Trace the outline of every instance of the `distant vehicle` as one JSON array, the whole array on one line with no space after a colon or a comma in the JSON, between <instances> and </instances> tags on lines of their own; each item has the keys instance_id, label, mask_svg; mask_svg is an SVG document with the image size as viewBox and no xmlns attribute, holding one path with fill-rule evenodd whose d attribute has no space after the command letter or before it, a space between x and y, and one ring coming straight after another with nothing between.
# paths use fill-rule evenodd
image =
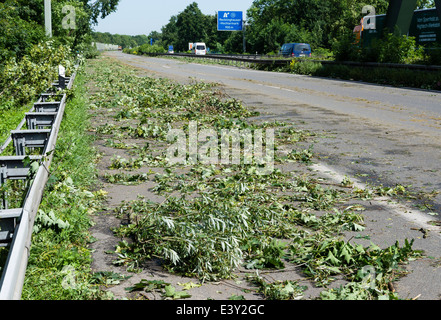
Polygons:
<instances>
[{"instance_id":1,"label":"distant vehicle","mask_svg":"<svg viewBox=\"0 0 441 320\"><path fill-rule=\"evenodd\" d=\"M200 55L206 55L207 53L207 49L206 44L201 42L196 42L198 43L194 43L191 51L192 51L193 54Z\"/></svg>"},{"instance_id":2,"label":"distant vehicle","mask_svg":"<svg viewBox=\"0 0 441 320\"><path fill-rule=\"evenodd\" d=\"M311 48L309 44L305 43L287 43L282 46L281 50L281 54L285 57L311 57L312 55Z\"/></svg>"}]
</instances>

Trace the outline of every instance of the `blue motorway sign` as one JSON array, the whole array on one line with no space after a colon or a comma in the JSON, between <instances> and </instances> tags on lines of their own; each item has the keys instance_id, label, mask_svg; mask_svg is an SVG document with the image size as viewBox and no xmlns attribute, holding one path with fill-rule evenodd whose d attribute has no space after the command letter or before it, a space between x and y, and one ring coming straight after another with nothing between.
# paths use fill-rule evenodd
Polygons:
<instances>
[{"instance_id":1,"label":"blue motorway sign","mask_svg":"<svg viewBox=\"0 0 441 320\"><path fill-rule=\"evenodd\" d=\"M219 11L218 14L218 31L242 31L243 29L243 12L239 11Z\"/></svg>"}]
</instances>

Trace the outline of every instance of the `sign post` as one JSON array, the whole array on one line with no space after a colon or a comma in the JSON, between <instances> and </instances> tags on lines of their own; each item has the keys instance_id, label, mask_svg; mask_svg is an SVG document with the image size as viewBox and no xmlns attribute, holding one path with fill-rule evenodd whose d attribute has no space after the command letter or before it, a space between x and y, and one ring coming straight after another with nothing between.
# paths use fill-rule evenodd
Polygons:
<instances>
[{"instance_id":1,"label":"sign post","mask_svg":"<svg viewBox=\"0 0 441 320\"><path fill-rule=\"evenodd\" d=\"M46 34L48 37L52 37L52 15L51 4L51 0L44 0L44 4L45 20L45 24Z\"/></svg>"},{"instance_id":2,"label":"sign post","mask_svg":"<svg viewBox=\"0 0 441 320\"><path fill-rule=\"evenodd\" d=\"M243 12L239 11L218 11L217 31L243 31L243 51L245 54L246 50L245 29L245 22L243 18Z\"/></svg>"}]
</instances>

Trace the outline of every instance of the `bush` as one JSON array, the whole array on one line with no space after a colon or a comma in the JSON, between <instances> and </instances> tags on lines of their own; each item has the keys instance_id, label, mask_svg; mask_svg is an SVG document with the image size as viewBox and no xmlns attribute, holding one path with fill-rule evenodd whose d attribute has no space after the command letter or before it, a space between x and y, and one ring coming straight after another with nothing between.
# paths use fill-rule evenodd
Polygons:
<instances>
[{"instance_id":1,"label":"bush","mask_svg":"<svg viewBox=\"0 0 441 320\"><path fill-rule=\"evenodd\" d=\"M159 45L155 45L146 44L133 48L127 48L123 49L124 54L125 53L137 55L142 55L154 53L164 53L168 52L161 46Z\"/></svg>"},{"instance_id":2,"label":"bush","mask_svg":"<svg viewBox=\"0 0 441 320\"><path fill-rule=\"evenodd\" d=\"M436 44L431 48L426 49L426 59L428 64L433 65L441 65L441 46L440 44Z\"/></svg>"},{"instance_id":3,"label":"bush","mask_svg":"<svg viewBox=\"0 0 441 320\"><path fill-rule=\"evenodd\" d=\"M165 53L166 51L162 46L156 45L145 44L137 48L135 48L138 53L142 55L143 54L156 53Z\"/></svg>"},{"instance_id":4,"label":"bush","mask_svg":"<svg viewBox=\"0 0 441 320\"><path fill-rule=\"evenodd\" d=\"M326 60L330 60L334 58L334 54L330 49L322 48L317 48L315 49L314 49L312 54L314 58L315 59Z\"/></svg>"},{"instance_id":5,"label":"bush","mask_svg":"<svg viewBox=\"0 0 441 320\"><path fill-rule=\"evenodd\" d=\"M55 46L53 41L47 41L34 46L30 49L29 54L25 56L19 61L15 58L11 58L5 61L0 68L0 105L15 106L20 106L26 104L39 94L50 86L51 81L55 80L58 74L58 65L63 65L66 69L68 73L74 63L70 48L66 46Z\"/></svg>"},{"instance_id":6,"label":"bush","mask_svg":"<svg viewBox=\"0 0 441 320\"><path fill-rule=\"evenodd\" d=\"M333 52L337 61L377 62L382 63L421 63L425 59L423 47L417 47L414 37L409 37L405 35L401 36L390 33L385 34L383 38L373 40L370 46L363 47L355 42L355 36L351 33L346 33L336 41L333 43Z\"/></svg>"},{"instance_id":7,"label":"bush","mask_svg":"<svg viewBox=\"0 0 441 320\"><path fill-rule=\"evenodd\" d=\"M359 61L359 57L361 49L359 45L355 41L355 36L351 33L344 33L340 38L333 42L332 46L332 50L334 54L336 61Z\"/></svg>"},{"instance_id":8,"label":"bush","mask_svg":"<svg viewBox=\"0 0 441 320\"><path fill-rule=\"evenodd\" d=\"M97 58L100 54L99 50L97 49L95 45L92 44L92 37L88 36L86 41L83 42L78 45L75 49L77 51L86 59L93 59Z\"/></svg>"},{"instance_id":9,"label":"bush","mask_svg":"<svg viewBox=\"0 0 441 320\"><path fill-rule=\"evenodd\" d=\"M307 60L303 61L300 61L293 59L289 67L291 72L293 72L297 74L306 75L312 75L316 74L319 69L322 68L322 64L320 62L316 62Z\"/></svg>"},{"instance_id":10,"label":"bush","mask_svg":"<svg viewBox=\"0 0 441 320\"><path fill-rule=\"evenodd\" d=\"M424 59L424 53L422 49L416 46L415 37L409 37L405 35L401 36L394 35L389 33L385 35L382 39L376 42L376 49L379 53L379 57L378 62L389 63L413 63L421 61Z\"/></svg>"}]
</instances>

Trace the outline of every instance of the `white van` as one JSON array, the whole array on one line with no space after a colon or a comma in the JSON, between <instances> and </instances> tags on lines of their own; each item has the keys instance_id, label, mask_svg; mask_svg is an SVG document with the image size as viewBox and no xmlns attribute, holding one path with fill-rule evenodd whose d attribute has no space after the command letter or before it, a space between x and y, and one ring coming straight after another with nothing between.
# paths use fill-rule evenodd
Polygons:
<instances>
[{"instance_id":1,"label":"white van","mask_svg":"<svg viewBox=\"0 0 441 320\"><path fill-rule=\"evenodd\" d=\"M198 42L193 44L192 53L196 54L197 55L206 55L207 51L206 44L201 42Z\"/></svg>"}]
</instances>

